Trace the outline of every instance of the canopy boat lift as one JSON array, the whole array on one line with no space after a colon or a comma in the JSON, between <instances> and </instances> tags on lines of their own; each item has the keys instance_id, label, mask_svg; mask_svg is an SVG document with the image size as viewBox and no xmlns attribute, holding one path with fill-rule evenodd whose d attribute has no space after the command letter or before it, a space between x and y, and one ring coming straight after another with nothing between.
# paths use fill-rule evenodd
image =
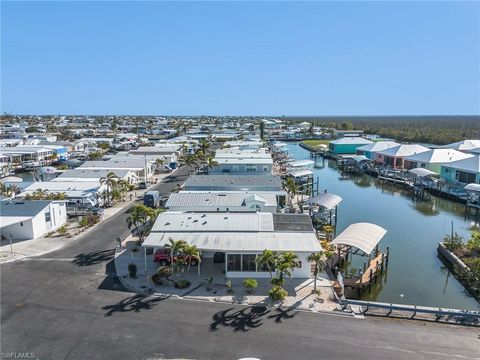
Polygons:
<instances>
[{"instance_id":1,"label":"canopy boat lift","mask_svg":"<svg viewBox=\"0 0 480 360\"><path fill-rule=\"evenodd\" d=\"M376 283L379 277L388 266L389 252L388 246L385 252L379 251L378 244L388 231L377 225L369 223L355 223L348 227L333 240L330 244L336 246L336 253L333 259L332 268L333 266L338 280L334 287L337 292L343 296L346 288L357 289L357 297L367 288L371 291L372 284ZM359 269L357 274L349 274L342 275L339 270L349 256L360 255L368 258Z\"/></svg>"},{"instance_id":2,"label":"canopy boat lift","mask_svg":"<svg viewBox=\"0 0 480 360\"><path fill-rule=\"evenodd\" d=\"M333 193L328 193L326 191L305 201L305 204L308 205L308 212L312 219L312 222L318 235L318 229L324 225L329 225L333 227L333 237L336 233L337 221L337 208L339 204L343 201L343 198Z\"/></svg>"}]
</instances>

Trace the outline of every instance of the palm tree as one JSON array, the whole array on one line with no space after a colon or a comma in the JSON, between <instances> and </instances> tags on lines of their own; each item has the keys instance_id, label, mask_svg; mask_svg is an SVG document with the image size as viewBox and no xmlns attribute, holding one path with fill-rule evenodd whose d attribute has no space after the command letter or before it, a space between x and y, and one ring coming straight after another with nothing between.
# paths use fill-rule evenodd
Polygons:
<instances>
[{"instance_id":1,"label":"palm tree","mask_svg":"<svg viewBox=\"0 0 480 360\"><path fill-rule=\"evenodd\" d=\"M192 259L196 260L198 265L201 262L200 253L199 249L194 245L186 244L183 249L183 254L188 261L188 267L187 272L189 272L191 267Z\"/></svg>"},{"instance_id":2,"label":"palm tree","mask_svg":"<svg viewBox=\"0 0 480 360\"><path fill-rule=\"evenodd\" d=\"M288 177L285 182L284 185L285 189L289 195L291 207L293 207L293 198L298 194L299 188L297 184L292 177Z\"/></svg>"},{"instance_id":3,"label":"palm tree","mask_svg":"<svg viewBox=\"0 0 480 360\"><path fill-rule=\"evenodd\" d=\"M187 174L189 177L190 173L190 167L196 165L196 160L197 160L195 155L187 154L183 154L179 159L179 167L183 167L183 166L187 167Z\"/></svg>"},{"instance_id":4,"label":"palm tree","mask_svg":"<svg viewBox=\"0 0 480 360\"><path fill-rule=\"evenodd\" d=\"M157 168L157 170L159 173L161 168L162 170L165 162L165 159L163 158L158 158L157 160L156 158L155 164Z\"/></svg>"},{"instance_id":5,"label":"palm tree","mask_svg":"<svg viewBox=\"0 0 480 360\"><path fill-rule=\"evenodd\" d=\"M174 257L179 254L183 252L185 248L188 244L183 240L175 240L171 238L169 238L169 242L165 246L166 249L169 249L170 255L170 265L173 266L174 262Z\"/></svg>"},{"instance_id":6,"label":"palm tree","mask_svg":"<svg viewBox=\"0 0 480 360\"><path fill-rule=\"evenodd\" d=\"M206 139L201 139L198 145L200 151L201 151L205 154L207 154L207 151L211 146L210 142Z\"/></svg>"},{"instance_id":7,"label":"palm tree","mask_svg":"<svg viewBox=\"0 0 480 360\"><path fill-rule=\"evenodd\" d=\"M307 261L313 263L314 263L314 291L316 294L317 288L317 279L319 272L324 271L322 270L326 268L326 263L323 258L323 252L316 252L318 253L313 253L307 257Z\"/></svg>"},{"instance_id":8,"label":"palm tree","mask_svg":"<svg viewBox=\"0 0 480 360\"><path fill-rule=\"evenodd\" d=\"M265 249L262 253L261 255L257 256L257 257L256 261L258 266L265 266L268 270L270 274L270 277L273 278L273 272L275 269L276 263L278 259L278 255L277 252L271 250Z\"/></svg>"},{"instance_id":9,"label":"palm tree","mask_svg":"<svg viewBox=\"0 0 480 360\"><path fill-rule=\"evenodd\" d=\"M35 200L39 200L46 199L48 195L46 190L40 189L39 187L32 195L32 199Z\"/></svg>"},{"instance_id":10,"label":"palm tree","mask_svg":"<svg viewBox=\"0 0 480 360\"><path fill-rule=\"evenodd\" d=\"M147 233L148 228L149 230L148 224L154 222L158 214L155 210L140 204L136 204L131 208L129 217L127 219L128 228L131 229L132 227L137 229L138 237L138 245L141 245L144 237Z\"/></svg>"},{"instance_id":11,"label":"palm tree","mask_svg":"<svg viewBox=\"0 0 480 360\"><path fill-rule=\"evenodd\" d=\"M207 168L207 172L208 174L208 169L213 169L216 165L217 167L218 163L213 157L209 156L207 159L207 164L206 162Z\"/></svg>"},{"instance_id":12,"label":"palm tree","mask_svg":"<svg viewBox=\"0 0 480 360\"><path fill-rule=\"evenodd\" d=\"M100 185L106 185L107 202L109 203L110 201L110 193L115 187L118 180L118 178L115 174L114 172L108 172L106 176L107 177L101 177L100 180Z\"/></svg>"},{"instance_id":13,"label":"palm tree","mask_svg":"<svg viewBox=\"0 0 480 360\"><path fill-rule=\"evenodd\" d=\"M293 269L298 266L298 257L295 253L291 252L281 252L276 265L279 275L280 284L283 284L283 282L286 277L291 278Z\"/></svg>"},{"instance_id":14,"label":"palm tree","mask_svg":"<svg viewBox=\"0 0 480 360\"><path fill-rule=\"evenodd\" d=\"M263 121L261 121L259 126L260 132L260 137L263 141L264 140L265 124Z\"/></svg>"}]
</instances>

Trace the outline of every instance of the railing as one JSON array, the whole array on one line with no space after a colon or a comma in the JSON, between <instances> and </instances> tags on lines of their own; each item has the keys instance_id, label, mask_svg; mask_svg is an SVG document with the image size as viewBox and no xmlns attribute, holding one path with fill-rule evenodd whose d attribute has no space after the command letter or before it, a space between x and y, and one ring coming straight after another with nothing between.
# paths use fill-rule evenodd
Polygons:
<instances>
[{"instance_id":1,"label":"railing","mask_svg":"<svg viewBox=\"0 0 480 360\"><path fill-rule=\"evenodd\" d=\"M388 310L387 315L390 315L392 311L404 311L413 313L412 318L418 313L431 314L435 315L438 319L444 316L452 316L460 318L472 318L476 320L480 320L480 311L468 310L454 309L431 307L424 306L408 305L389 303L376 302L356 300L344 299L339 301L341 305L356 305L362 307L362 313L364 314L368 312L370 308L378 308Z\"/></svg>"}]
</instances>

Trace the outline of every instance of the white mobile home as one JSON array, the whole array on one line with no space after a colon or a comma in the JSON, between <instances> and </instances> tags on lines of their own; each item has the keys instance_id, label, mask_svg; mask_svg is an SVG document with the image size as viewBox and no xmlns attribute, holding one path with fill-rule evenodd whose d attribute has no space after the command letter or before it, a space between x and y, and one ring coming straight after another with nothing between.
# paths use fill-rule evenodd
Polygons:
<instances>
[{"instance_id":1,"label":"white mobile home","mask_svg":"<svg viewBox=\"0 0 480 360\"><path fill-rule=\"evenodd\" d=\"M67 222L67 215L65 202L39 200L34 201L0 201L0 220L1 234L2 238L17 240L25 240L37 238L57 229Z\"/></svg>"}]
</instances>

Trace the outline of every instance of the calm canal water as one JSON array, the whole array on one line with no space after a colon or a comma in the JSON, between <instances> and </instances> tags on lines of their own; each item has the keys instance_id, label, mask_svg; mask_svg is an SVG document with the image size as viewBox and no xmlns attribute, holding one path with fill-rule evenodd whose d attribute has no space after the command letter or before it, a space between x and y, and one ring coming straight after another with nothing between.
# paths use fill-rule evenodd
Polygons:
<instances>
[{"instance_id":1,"label":"calm canal water","mask_svg":"<svg viewBox=\"0 0 480 360\"><path fill-rule=\"evenodd\" d=\"M452 221L456 232L468 239L474 223L464 218L464 205L438 198L432 197L430 201L414 202L409 192L395 186L379 184L375 179L367 175L342 180L336 166L336 162L318 159L314 171L314 177L319 179L319 189L325 189L342 197L343 201L338 208L338 234L351 224L358 222L369 222L384 227L388 232L380 243L380 249L390 248L390 259L388 269L384 277L370 293L366 292L362 298L376 301L468 309L480 309L480 304L466 293L463 287L448 270L437 256L437 244L446 234L451 232ZM288 153L296 159L310 159L309 152L295 143L288 143ZM354 261L354 268L362 265L365 258L357 257Z\"/></svg>"}]
</instances>

